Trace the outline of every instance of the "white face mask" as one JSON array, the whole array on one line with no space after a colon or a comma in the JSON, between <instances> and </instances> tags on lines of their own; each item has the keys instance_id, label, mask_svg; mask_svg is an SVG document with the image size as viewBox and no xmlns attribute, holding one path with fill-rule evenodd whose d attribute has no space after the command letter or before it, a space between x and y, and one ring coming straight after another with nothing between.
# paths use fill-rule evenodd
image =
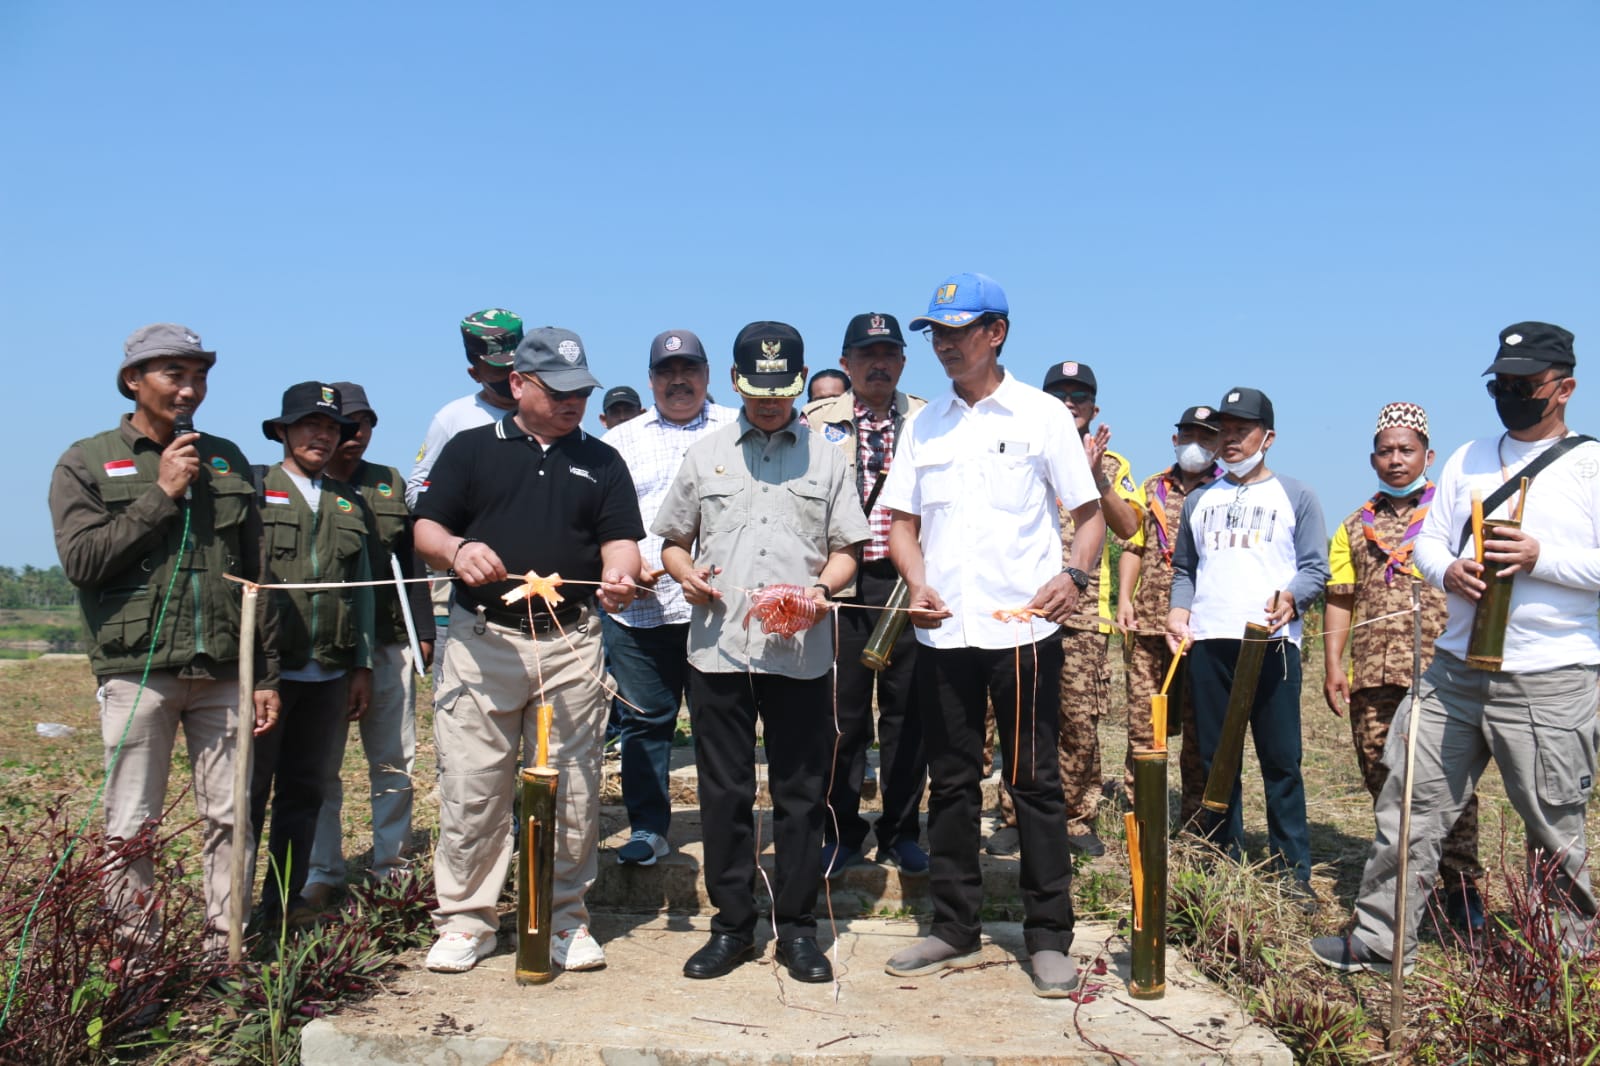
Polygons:
<instances>
[{"instance_id":1,"label":"white face mask","mask_svg":"<svg viewBox=\"0 0 1600 1066\"><path fill-rule=\"evenodd\" d=\"M1219 457L1217 462L1227 474L1237 479L1247 476L1263 461L1266 448L1261 448L1255 453L1235 462L1231 462Z\"/></svg>"},{"instance_id":2,"label":"white face mask","mask_svg":"<svg viewBox=\"0 0 1600 1066\"><path fill-rule=\"evenodd\" d=\"M1176 462L1182 470L1188 473L1198 473L1210 468L1214 462L1213 454L1196 441L1176 446L1175 451Z\"/></svg>"}]
</instances>

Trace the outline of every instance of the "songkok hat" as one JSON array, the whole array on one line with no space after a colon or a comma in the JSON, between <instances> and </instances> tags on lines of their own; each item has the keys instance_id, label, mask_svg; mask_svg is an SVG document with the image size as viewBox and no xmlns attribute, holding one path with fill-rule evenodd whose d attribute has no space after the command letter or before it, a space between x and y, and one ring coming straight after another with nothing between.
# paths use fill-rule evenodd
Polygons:
<instances>
[{"instance_id":1,"label":"songkok hat","mask_svg":"<svg viewBox=\"0 0 1600 1066\"><path fill-rule=\"evenodd\" d=\"M1382 408L1377 420L1375 435L1389 428L1409 428L1418 433L1426 441L1430 436L1426 412L1420 405L1410 402L1392 402Z\"/></svg>"}]
</instances>

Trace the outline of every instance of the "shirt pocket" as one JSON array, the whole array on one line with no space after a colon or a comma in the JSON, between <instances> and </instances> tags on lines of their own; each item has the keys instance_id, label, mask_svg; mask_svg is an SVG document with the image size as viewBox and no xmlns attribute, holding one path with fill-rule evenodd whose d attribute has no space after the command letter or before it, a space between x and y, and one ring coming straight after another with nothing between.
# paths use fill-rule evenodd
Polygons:
<instances>
[{"instance_id":1,"label":"shirt pocket","mask_svg":"<svg viewBox=\"0 0 1600 1066\"><path fill-rule=\"evenodd\" d=\"M1036 456L995 454L984 457L983 473L988 502L996 508L1014 514L1029 514L1037 511L1044 503L1044 480L1040 474L1040 458Z\"/></svg>"},{"instance_id":2,"label":"shirt pocket","mask_svg":"<svg viewBox=\"0 0 1600 1066\"><path fill-rule=\"evenodd\" d=\"M807 479L785 482L785 495L786 511L784 519L789 528L799 535L809 538L825 539L827 531L827 512L828 498L825 490L815 482Z\"/></svg>"},{"instance_id":3,"label":"shirt pocket","mask_svg":"<svg viewBox=\"0 0 1600 1066\"><path fill-rule=\"evenodd\" d=\"M298 519L290 508L269 507L263 510L263 539L266 545L269 559L280 561L295 559L300 555L301 528Z\"/></svg>"},{"instance_id":4,"label":"shirt pocket","mask_svg":"<svg viewBox=\"0 0 1600 1066\"><path fill-rule=\"evenodd\" d=\"M335 554L341 563L353 565L355 559L361 552L368 534L367 526L357 510L335 514Z\"/></svg>"},{"instance_id":5,"label":"shirt pocket","mask_svg":"<svg viewBox=\"0 0 1600 1066\"><path fill-rule=\"evenodd\" d=\"M368 501L375 525L376 538L383 549L387 552L391 552L405 530L410 514L401 496L383 497L380 493Z\"/></svg>"},{"instance_id":6,"label":"shirt pocket","mask_svg":"<svg viewBox=\"0 0 1600 1066\"><path fill-rule=\"evenodd\" d=\"M916 463L917 490L921 513L954 508L961 496L960 476L952 461L937 462L929 461Z\"/></svg>"},{"instance_id":7,"label":"shirt pocket","mask_svg":"<svg viewBox=\"0 0 1600 1066\"><path fill-rule=\"evenodd\" d=\"M218 530L231 529L241 526L245 521L254 491L253 486L241 478L230 476L212 476L208 483L214 509L213 524Z\"/></svg>"},{"instance_id":8,"label":"shirt pocket","mask_svg":"<svg viewBox=\"0 0 1600 1066\"><path fill-rule=\"evenodd\" d=\"M749 522L749 494L745 479L737 477L713 477L705 480L700 489L700 524L702 538L741 527Z\"/></svg>"}]
</instances>

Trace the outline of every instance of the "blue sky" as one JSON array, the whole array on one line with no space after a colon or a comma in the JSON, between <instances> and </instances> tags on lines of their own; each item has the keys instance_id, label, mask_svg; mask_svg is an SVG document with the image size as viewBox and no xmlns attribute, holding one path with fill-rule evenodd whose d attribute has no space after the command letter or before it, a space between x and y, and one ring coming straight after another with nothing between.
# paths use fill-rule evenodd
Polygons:
<instances>
[{"instance_id":1,"label":"blue sky","mask_svg":"<svg viewBox=\"0 0 1600 1066\"><path fill-rule=\"evenodd\" d=\"M1280 438L1270 465L1315 487L1332 524L1372 491L1366 457L1377 407L1403 397L1428 406L1440 451L1499 427L1479 381L1501 327L1526 317L1554 321L1576 332L1580 372L1600 355L1597 42L1600 8L1590 3L566 5L460 3L66 4L19 0L0 6L0 124L9 162L0 175L0 335L12 388L4 487L19 513L0 530L0 565L55 562L45 495L54 458L73 440L111 426L126 406L112 384L124 337L141 324L168 319L194 327L221 356L198 421L266 463L279 457L258 430L288 384L311 378L363 381L382 417L370 457L408 469L432 411L471 389L455 325L465 312L496 304L581 333L600 379L644 389L648 340L662 328L694 328L709 346L721 395L733 334L751 319L785 319L805 335L811 368L834 365L846 321L859 310L915 316L943 275L978 269L1004 284L1014 312L1006 364L1035 385L1050 362L1076 358L1096 368L1104 419L1141 477L1170 461L1170 421L1240 383L1265 388L1277 405ZM905 385L927 395L945 383L927 345L913 338ZM1591 391L1579 388L1572 422L1595 431Z\"/></svg>"}]
</instances>

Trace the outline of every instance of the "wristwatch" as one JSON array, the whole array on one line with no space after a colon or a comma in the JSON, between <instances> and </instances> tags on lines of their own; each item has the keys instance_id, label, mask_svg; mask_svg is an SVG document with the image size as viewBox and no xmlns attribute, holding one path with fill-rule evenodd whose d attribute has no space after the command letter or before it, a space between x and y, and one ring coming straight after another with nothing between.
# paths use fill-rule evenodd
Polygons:
<instances>
[{"instance_id":1,"label":"wristwatch","mask_svg":"<svg viewBox=\"0 0 1600 1066\"><path fill-rule=\"evenodd\" d=\"M1069 576L1077 587L1080 592L1086 589L1090 581L1090 576L1079 568L1068 566L1063 569L1063 573Z\"/></svg>"}]
</instances>

